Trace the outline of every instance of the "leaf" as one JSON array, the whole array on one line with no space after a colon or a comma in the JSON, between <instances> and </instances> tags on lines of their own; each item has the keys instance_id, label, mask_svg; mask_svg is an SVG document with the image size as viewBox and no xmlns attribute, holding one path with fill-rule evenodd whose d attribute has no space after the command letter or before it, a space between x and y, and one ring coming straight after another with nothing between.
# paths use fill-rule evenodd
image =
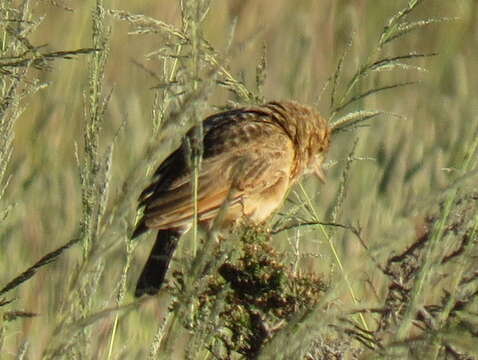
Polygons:
<instances>
[{"instance_id":1,"label":"leaf","mask_svg":"<svg viewBox=\"0 0 478 360\"><path fill-rule=\"evenodd\" d=\"M332 133L336 133L344 130L350 127L355 126L358 124L381 115L390 114L386 112L378 110L374 111L368 111L362 110L360 111L356 111L345 115L340 118L331 124ZM395 113L391 115L396 115Z\"/></svg>"}]
</instances>

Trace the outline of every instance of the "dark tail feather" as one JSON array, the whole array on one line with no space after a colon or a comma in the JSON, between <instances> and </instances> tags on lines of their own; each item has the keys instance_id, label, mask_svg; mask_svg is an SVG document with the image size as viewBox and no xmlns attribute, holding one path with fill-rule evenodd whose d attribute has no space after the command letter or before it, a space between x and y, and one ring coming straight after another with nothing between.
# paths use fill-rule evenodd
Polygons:
<instances>
[{"instance_id":1,"label":"dark tail feather","mask_svg":"<svg viewBox=\"0 0 478 360\"><path fill-rule=\"evenodd\" d=\"M135 296L140 298L143 294L154 295L159 291L164 281L171 260L182 232L171 230L159 230L157 236L155 243L153 247L136 285Z\"/></svg>"}]
</instances>

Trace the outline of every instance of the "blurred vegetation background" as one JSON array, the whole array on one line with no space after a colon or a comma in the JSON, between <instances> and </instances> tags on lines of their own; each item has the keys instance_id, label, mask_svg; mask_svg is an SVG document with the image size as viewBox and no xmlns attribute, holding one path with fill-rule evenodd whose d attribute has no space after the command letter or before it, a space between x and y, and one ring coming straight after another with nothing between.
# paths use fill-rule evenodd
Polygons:
<instances>
[{"instance_id":1,"label":"blurred vegetation background","mask_svg":"<svg viewBox=\"0 0 478 360\"><path fill-rule=\"evenodd\" d=\"M422 68L395 68L369 76L361 85L362 89L411 81L418 83L385 91L356 102L349 111L372 109L400 115L382 116L353 131L340 134L332 143L326 184L318 184L315 178L307 178L302 182L321 220L353 225L361 229L361 239L368 244L366 252L352 232L334 229L332 239L345 270L341 272L326 240L316 228L300 228L275 236L274 247L289 252L295 239L299 237L300 271L318 273L331 283L341 283L347 273L362 307L384 296L386 281L372 260L384 261L388 255L401 251L419 236L428 216L436 212L454 182L462 176L462 164L470 155L476 170L476 153L469 153L478 135L478 2L474 0L446 1L426 0L411 13L411 19L449 18L449 21L428 25L401 37L383 49L388 58L413 52L438 55L414 59L411 63ZM178 46L176 37L159 32L138 30L134 23L120 19L125 13L145 15L180 29L184 25L179 2L112 0L103 2L107 55L99 92L108 99L98 133L96 158L107 185L94 188L108 192L96 236L98 250L88 266L82 265L89 252L77 244L65 252L55 262L39 270L35 276L6 295L8 309L38 314L2 323L0 358L50 358L88 354L88 358L146 358L166 312L165 294L143 302L137 307L88 319L88 315L132 301L133 286L153 242L151 234L132 244L127 239L135 218L136 198L149 177L148 171L171 151L182 130L174 132L176 138L168 142L154 132L168 79L164 76L172 67L160 53ZM230 0L211 2L200 32L215 50L223 65L234 78L266 100L293 99L316 106L325 117L331 116L330 82L345 51L342 72L336 89L340 90L374 50L388 18L407 5L407 1L367 0L275 1ZM84 135L92 109L91 61L99 52L55 60L40 68L30 67L24 82L43 84L42 89L21 98L14 127L13 152L1 186L6 185L0 204L5 214L0 227L0 288L45 255L77 236L85 215L85 187L80 178L87 154ZM6 29L22 7L33 30L25 37L42 52L98 47L91 38L96 1L3 1L0 6L0 25L4 51L12 35ZM201 118L224 107L231 100L242 102L220 83L207 88L193 115ZM73 336L88 351L67 353L72 347L56 347L62 336ZM353 305L349 290L341 289L334 292L334 307ZM87 273L89 287L72 295L72 277L82 278ZM158 138L163 141L154 161L148 160L148 151ZM299 187L291 194L288 208L303 201ZM71 325L84 329L86 317L92 324L82 339ZM70 313L71 296L78 297L75 321ZM476 192L476 177L460 180ZM177 106L173 91L187 91L187 86L169 91L167 97ZM2 72L3 97L11 75ZM266 76L257 90L257 74ZM347 161L357 140L352 161ZM187 249L179 256L188 257ZM138 168L146 158L146 166Z\"/></svg>"}]
</instances>

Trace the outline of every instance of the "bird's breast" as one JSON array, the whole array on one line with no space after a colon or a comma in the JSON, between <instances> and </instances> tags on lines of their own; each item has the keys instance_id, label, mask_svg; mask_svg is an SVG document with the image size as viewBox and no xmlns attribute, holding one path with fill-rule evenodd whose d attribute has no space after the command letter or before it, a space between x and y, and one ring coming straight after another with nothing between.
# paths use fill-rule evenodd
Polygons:
<instances>
[{"instance_id":1,"label":"bird's breast","mask_svg":"<svg viewBox=\"0 0 478 360\"><path fill-rule=\"evenodd\" d=\"M262 224L273 213L281 206L288 191L289 185L289 177L285 174L281 177L273 184L260 192L245 195L242 201L244 215L248 218L248 220L254 224Z\"/></svg>"}]
</instances>

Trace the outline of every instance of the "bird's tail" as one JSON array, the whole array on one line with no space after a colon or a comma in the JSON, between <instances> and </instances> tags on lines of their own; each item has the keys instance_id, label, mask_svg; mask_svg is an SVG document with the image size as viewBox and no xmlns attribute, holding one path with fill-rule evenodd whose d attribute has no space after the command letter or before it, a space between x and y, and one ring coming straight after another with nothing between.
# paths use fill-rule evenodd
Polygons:
<instances>
[{"instance_id":1,"label":"bird's tail","mask_svg":"<svg viewBox=\"0 0 478 360\"><path fill-rule=\"evenodd\" d=\"M142 296L143 294L154 295L160 290L169 267L170 262L177 246L178 241L181 235L181 232L173 230L159 230L157 236L155 243L153 247L136 285L135 296L138 297Z\"/></svg>"}]
</instances>

